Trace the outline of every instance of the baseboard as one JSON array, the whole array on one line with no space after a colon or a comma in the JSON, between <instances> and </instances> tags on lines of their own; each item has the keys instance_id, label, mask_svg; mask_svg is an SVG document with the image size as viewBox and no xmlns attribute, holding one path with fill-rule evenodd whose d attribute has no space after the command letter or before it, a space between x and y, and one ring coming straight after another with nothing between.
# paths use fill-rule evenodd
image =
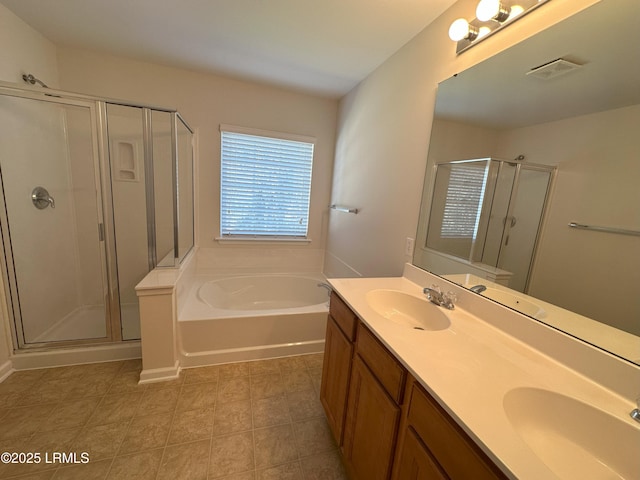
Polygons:
<instances>
[{"instance_id":1,"label":"baseboard","mask_svg":"<svg viewBox=\"0 0 640 480\"><path fill-rule=\"evenodd\" d=\"M166 381L173 380L178 378L180 373L180 365L179 361L176 361L173 367L168 367L153 369L144 369L144 366L140 376L139 384L145 384L161 382Z\"/></svg>"},{"instance_id":2,"label":"baseboard","mask_svg":"<svg viewBox=\"0 0 640 480\"><path fill-rule=\"evenodd\" d=\"M91 363L124 360L136 358L141 358L141 343L138 341L131 342L124 342L107 345L52 349L38 351L34 350L31 351L27 350L16 353L11 356L14 370L22 370Z\"/></svg>"},{"instance_id":3,"label":"baseboard","mask_svg":"<svg viewBox=\"0 0 640 480\"><path fill-rule=\"evenodd\" d=\"M11 360L8 360L2 364L0 364L0 383L6 379L14 370L13 365Z\"/></svg>"},{"instance_id":4,"label":"baseboard","mask_svg":"<svg viewBox=\"0 0 640 480\"><path fill-rule=\"evenodd\" d=\"M212 351L183 354L180 361L182 368L196 367L220 364L277 358L290 356L316 353L320 353L324 351L324 339L320 340L291 344L271 345Z\"/></svg>"}]
</instances>

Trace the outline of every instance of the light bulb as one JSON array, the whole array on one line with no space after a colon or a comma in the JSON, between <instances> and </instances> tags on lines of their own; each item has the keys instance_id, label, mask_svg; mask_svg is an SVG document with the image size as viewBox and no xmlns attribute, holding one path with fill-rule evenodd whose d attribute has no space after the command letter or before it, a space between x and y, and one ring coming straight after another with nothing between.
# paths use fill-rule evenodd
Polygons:
<instances>
[{"instance_id":1,"label":"light bulb","mask_svg":"<svg viewBox=\"0 0 640 480\"><path fill-rule=\"evenodd\" d=\"M508 7L504 7L500 1L501 0L481 0L478 4L476 11L476 18L481 21L486 21L494 19L500 22L502 22L508 18L510 10Z\"/></svg>"},{"instance_id":2,"label":"light bulb","mask_svg":"<svg viewBox=\"0 0 640 480\"><path fill-rule=\"evenodd\" d=\"M480 38L490 33L491 31L491 29L487 26L483 26L479 28L478 34L478 38Z\"/></svg>"},{"instance_id":3,"label":"light bulb","mask_svg":"<svg viewBox=\"0 0 640 480\"><path fill-rule=\"evenodd\" d=\"M461 18L454 21L451 25L449 31L449 37L454 41L459 41L465 39L474 40L477 36L477 30L470 25L465 19Z\"/></svg>"},{"instance_id":4,"label":"light bulb","mask_svg":"<svg viewBox=\"0 0 640 480\"><path fill-rule=\"evenodd\" d=\"M521 14L524 10L524 9L522 6L518 5L513 5L511 8L509 16L509 19L512 19L517 16Z\"/></svg>"}]
</instances>

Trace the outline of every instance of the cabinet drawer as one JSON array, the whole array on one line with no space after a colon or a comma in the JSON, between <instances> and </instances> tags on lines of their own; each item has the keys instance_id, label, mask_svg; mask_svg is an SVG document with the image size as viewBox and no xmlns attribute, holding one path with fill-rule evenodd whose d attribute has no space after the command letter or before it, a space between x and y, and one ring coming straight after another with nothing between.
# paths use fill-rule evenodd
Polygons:
<instances>
[{"instance_id":1,"label":"cabinet drawer","mask_svg":"<svg viewBox=\"0 0 640 480\"><path fill-rule=\"evenodd\" d=\"M506 479L506 477L467 435L420 385L414 382L412 388L408 416L408 423L432 453L448 476L453 480L465 480L471 478L475 480L487 480Z\"/></svg>"},{"instance_id":2,"label":"cabinet drawer","mask_svg":"<svg viewBox=\"0 0 640 480\"><path fill-rule=\"evenodd\" d=\"M398 404L402 403L403 390L406 377L406 371L404 368L377 338L360 322L358 329L358 334L356 344L356 349L358 353L380 382L384 387L388 393Z\"/></svg>"},{"instance_id":3,"label":"cabinet drawer","mask_svg":"<svg viewBox=\"0 0 640 480\"><path fill-rule=\"evenodd\" d=\"M355 337L357 321L357 317L341 298L333 291L330 298L330 314L343 332L350 341L354 341Z\"/></svg>"}]
</instances>

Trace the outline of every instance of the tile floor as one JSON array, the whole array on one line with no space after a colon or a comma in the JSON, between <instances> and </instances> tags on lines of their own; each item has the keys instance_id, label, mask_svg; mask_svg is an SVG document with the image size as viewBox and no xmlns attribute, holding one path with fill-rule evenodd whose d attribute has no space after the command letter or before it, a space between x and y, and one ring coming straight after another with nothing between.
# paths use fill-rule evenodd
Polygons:
<instances>
[{"instance_id":1,"label":"tile floor","mask_svg":"<svg viewBox=\"0 0 640 480\"><path fill-rule=\"evenodd\" d=\"M136 360L16 372L0 384L0 452L39 452L41 460L39 464L0 464L0 478L40 480L59 479L147 479L232 480L347 479L338 452L329 430L319 400L322 353L285 358L198 368L184 370L178 380L141 386L137 384L141 363ZM82 451L89 454L89 463L65 464L53 462L53 452L75 452L80 463Z\"/></svg>"}]
</instances>

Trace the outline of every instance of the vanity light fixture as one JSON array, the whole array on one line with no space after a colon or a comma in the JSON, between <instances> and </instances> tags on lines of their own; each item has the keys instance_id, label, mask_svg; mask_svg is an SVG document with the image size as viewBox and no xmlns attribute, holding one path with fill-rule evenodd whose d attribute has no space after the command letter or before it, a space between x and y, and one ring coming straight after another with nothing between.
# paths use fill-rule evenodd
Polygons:
<instances>
[{"instance_id":1,"label":"vanity light fixture","mask_svg":"<svg viewBox=\"0 0 640 480\"><path fill-rule=\"evenodd\" d=\"M471 21L461 18L454 21L449 30L449 37L457 43L456 53L459 54L477 43L483 39L491 35L550 0L480 0L476 9L476 18Z\"/></svg>"}]
</instances>

